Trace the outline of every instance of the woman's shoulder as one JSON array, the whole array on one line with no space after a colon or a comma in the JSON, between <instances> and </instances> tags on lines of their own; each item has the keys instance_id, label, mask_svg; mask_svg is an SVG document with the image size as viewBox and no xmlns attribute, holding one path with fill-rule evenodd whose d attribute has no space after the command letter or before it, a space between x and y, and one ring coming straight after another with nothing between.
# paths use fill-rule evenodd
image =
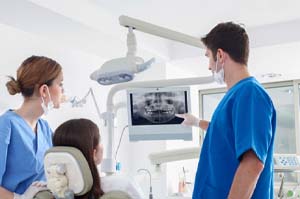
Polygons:
<instances>
[{"instance_id":1,"label":"woman's shoulder","mask_svg":"<svg viewBox=\"0 0 300 199\"><path fill-rule=\"evenodd\" d=\"M17 119L17 117L13 110L8 110L1 115L0 116L0 126L2 126L10 124L11 122L12 121Z\"/></svg>"},{"instance_id":2,"label":"woman's shoulder","mask_svg":"<svg viewBox=\"0 0 300 199\"><path fill-rule=\"evenodd\" d=\"M13 111L9 111L11 110L7 111L0 116L0 132L1 130L0 136L1 140L5 140L6 143L9 144L11 135L12 124L13 126L14 122L12 121L16 120L15 117L17 116L14 116Z\"/></svg>"}]
</instances>

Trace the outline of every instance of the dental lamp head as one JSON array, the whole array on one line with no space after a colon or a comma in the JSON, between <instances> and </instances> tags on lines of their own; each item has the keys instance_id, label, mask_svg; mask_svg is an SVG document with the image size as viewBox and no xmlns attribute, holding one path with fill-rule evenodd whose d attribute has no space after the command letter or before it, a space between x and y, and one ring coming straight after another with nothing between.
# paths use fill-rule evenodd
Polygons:
<instances>
[{"instance_id":1,"label":"dental lamp head","mask_svg":"<svg viewBox=\"0 0 300 199\"><path fill-rule=\"evenodd\" d=\"M144 63L138 64L137 57L129 58L131 57L125 57L123 58L118 58L110 60L104 63L101 68L92 73L90 76L91 79L96 81L100 84L104 85L108 85L126 82L133 80L135 74L143 71L150 67L151 65L155 60L154 58L153 58L148 61Z\"/></svg>"},{"instance_id":2,"label":"dental lamp head","mask_svg":"<svg viewBox=\"0 0 300 199\"><path fill-rule=\"evenodd\" d=\"M100 84L104 85L108 85L126 82L133 80L135 74L143 71L149 68L155 60L154 57L146 62L140 57L135 56L136 50L136 40L135 36L131 27L128 27L129 31L127 35L127 43L128 51L126 57L118 58L113 59L105 62L100 69L97 70L90 75L91 79L96 81Z\"/></svg>"}]
</instances>

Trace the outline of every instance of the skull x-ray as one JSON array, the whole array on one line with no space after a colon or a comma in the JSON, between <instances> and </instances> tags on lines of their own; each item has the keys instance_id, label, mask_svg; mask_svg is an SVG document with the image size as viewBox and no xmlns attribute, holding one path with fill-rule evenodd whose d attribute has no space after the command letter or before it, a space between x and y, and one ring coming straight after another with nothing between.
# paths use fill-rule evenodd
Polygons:
<instances>
[{"instance_id":1,"label":"skull x-ray","mask_svg":"<svg viewBox=\"0 0 300 199\"><path fill-rule=\"evenodd\" d=\"M169 91L167 92L157 92L135 93L130 93L131 113L132 125L150 125L173 124L180 124L183 120L183 119L176 117L175 114L187 113L188 108L187 107L187 91Z\"/></svg>"}]
</instances>

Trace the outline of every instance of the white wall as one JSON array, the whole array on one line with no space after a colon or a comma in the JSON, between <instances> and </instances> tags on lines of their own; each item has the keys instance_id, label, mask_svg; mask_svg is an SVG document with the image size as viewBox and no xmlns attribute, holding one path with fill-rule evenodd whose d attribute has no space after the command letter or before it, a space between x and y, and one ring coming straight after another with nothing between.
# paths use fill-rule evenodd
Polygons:
<instances>
[{"instance_id":1,"label":"white wall","mask_svg":"<svg viewBox=\"0 0 300 199\"><path fill-rule=\"evenodd\" d=\"M296 58L299 56L299 52L300 42L292 42L278 45L274 45L257 48L251 48L249 57L248 66L250 73L265 82L278 80L285 79L296 79L300 78L300 60ZM186 59L174 60L170 62L171 66L167 68L167 76L181 78L187 77L204 76L212 74L208 69L208 59L204 55L204 51L199 50L199 57L187 58ZM279 78L274 80L270 79L263 79L259 76L266 73L279 73L283 75Z\"/></svg>"},{"instance_id":2,"label":"white wall","mask_svg":"<svg viewBox=\"0 0 300 199\"><path fill-rule=\"evenodd\" d=\"M300 42L295 42L293 43L288 43L280 45L275 45L271 46L252 49L250 52L249 63L249 68L250 72L258 75L260 74L273 72L276 73L281 73L283 79L300 79L300 60L298 59L299 55Z\"/></svg>"}]
</instances>

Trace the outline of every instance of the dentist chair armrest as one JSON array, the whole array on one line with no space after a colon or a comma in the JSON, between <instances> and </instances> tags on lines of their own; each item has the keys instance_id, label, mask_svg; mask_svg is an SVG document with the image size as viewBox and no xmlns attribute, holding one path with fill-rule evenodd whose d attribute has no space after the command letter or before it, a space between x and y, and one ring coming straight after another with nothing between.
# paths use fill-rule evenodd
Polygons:
<instances>
[{"instance_id":1,"label":"dentist chair armrest","mask_svg":"<svg viewBox=\"0 0 300 199\"><path fill-rule=\"evenodd\" d=\"M35 195L33 199L54 199L54 197L52 193L48 190L44 190L44 191L39 192Z\"/></svg>"}]
</instances>

